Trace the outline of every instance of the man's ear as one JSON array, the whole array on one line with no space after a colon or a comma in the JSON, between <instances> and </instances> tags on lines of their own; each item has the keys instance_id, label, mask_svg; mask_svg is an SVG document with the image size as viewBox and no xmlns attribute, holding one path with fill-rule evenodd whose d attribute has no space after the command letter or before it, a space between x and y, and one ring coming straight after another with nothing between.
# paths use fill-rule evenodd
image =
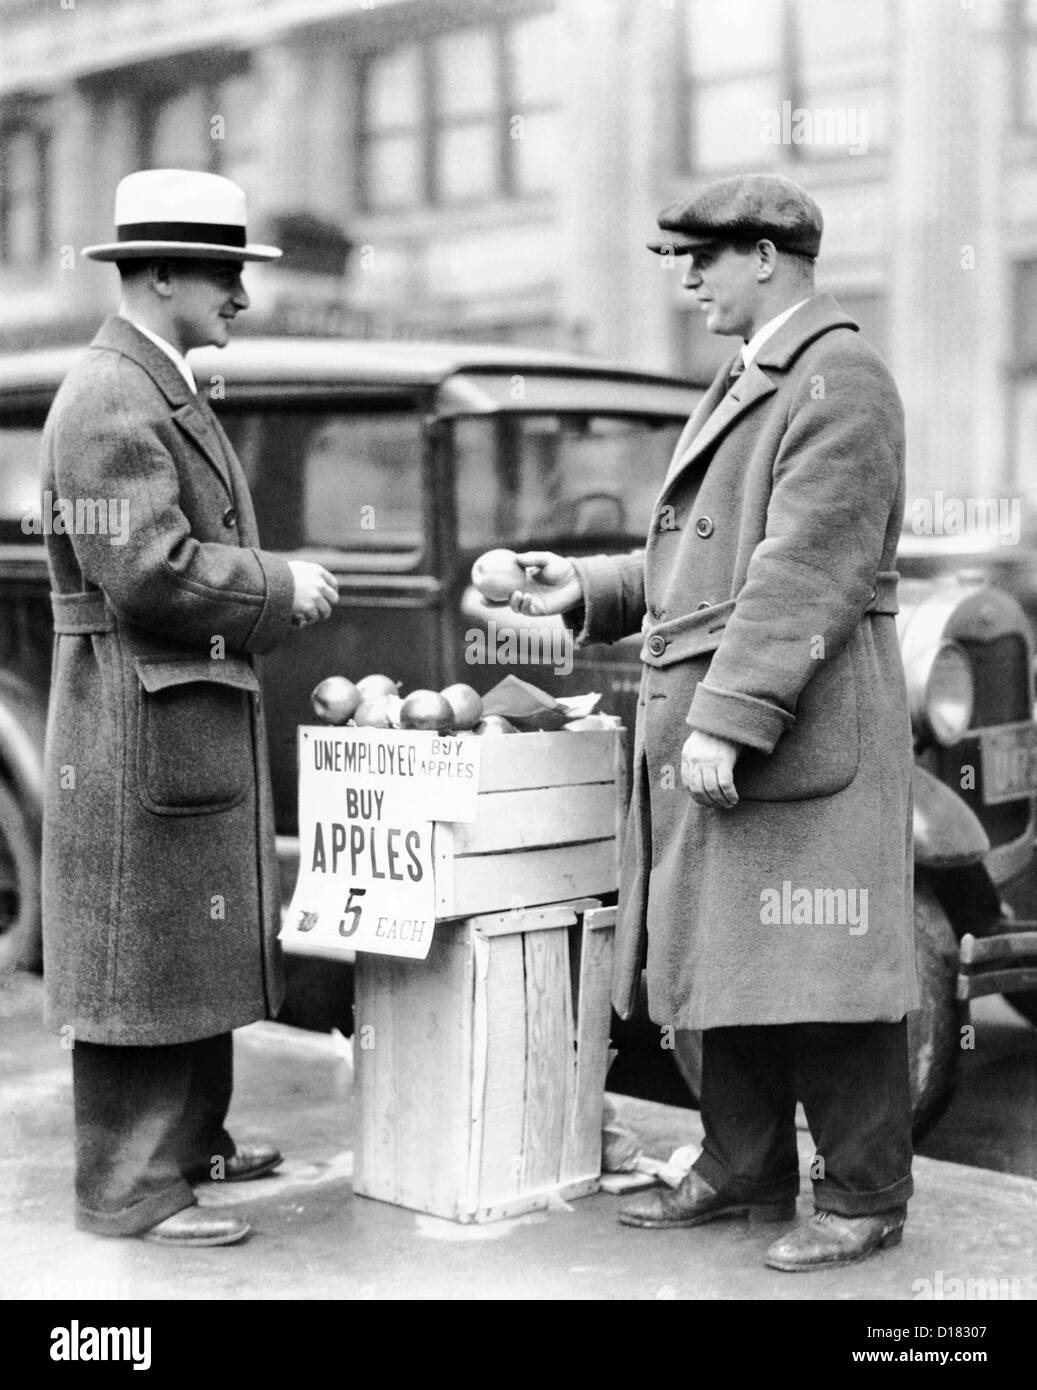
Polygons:
<instances>
[{"instance_id":1,"label":"man's ear","mask_svg":"<svg viewBox=\"0 0 1037 1390\"><path fill-rule=\"evenodd\" d=\"M172 297L173 289L173 272L170 260L157 260L149 263L148 270L148 281L150 289L160 298L166 300Z\"/></svg>"},{"instance_id":2,"label":"man's ear","mask_svg":"<svg viewBox=\"0 0 1037 1390\"><path fill-rule=\"evenodd\" d=\"M756 243L757 268L756 277L759 283L765 282L771 279L777 267L777 250L773 242L767 239L762 239Z\"/></svg>"}]
</instances>

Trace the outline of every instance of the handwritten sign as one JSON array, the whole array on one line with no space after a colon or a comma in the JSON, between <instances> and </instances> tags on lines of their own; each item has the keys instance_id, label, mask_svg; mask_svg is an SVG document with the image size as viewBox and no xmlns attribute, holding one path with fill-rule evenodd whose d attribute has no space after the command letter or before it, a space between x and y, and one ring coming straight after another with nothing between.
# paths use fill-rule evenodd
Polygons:
<instances>
[{"instance_id":1,"label":"handwritten sign","mask_svg":"<svg viewBox=\"0 0 1037 1390\"><path fill-rule=\"evenodd\" d=\"M475 736L442 737L422 732L304 726L299 729L299 805L300 865L298 881L280 938L325 948L425 958L431 943L435 920L435 889L432 848L434 820L475 820L481 743Z\"/></svg>"}]
</instances>

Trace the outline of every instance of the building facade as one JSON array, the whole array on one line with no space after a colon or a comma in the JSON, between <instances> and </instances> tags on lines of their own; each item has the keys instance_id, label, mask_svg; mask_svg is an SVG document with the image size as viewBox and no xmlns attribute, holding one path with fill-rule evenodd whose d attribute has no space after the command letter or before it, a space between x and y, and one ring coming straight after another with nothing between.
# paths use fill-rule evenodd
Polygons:
<instances>
[{"instance_id":1,"label":"building facade","mask_svg":"<svg viewBox=\"0 0 1037 1390\"><path fill-rule=\"evenodd\" d=\"M0 345L85 339L114 298L113 271L81 260L78 247L108 237L115 184L130 169L180 165L224 172L248 188L253 236L280 236L291 253L280 266L249 268L250 328L373 336L476 338L565 347L705 377L732 346L705 333L675 265L644 251L658 208L712 177L759 168L790 174L816 195L827 220L818 273L892 365L907 406L912 491L1027 498L1037 477L1037 0L342 0L0 0Z\"/></svg>"}]
</instances>

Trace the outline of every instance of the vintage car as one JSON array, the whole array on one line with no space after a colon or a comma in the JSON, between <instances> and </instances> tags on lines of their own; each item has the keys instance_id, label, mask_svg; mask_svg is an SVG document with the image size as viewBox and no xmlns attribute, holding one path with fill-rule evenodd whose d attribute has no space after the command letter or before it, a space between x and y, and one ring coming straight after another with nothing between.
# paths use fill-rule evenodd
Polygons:
<instances>
[{"instance_id":1,"label":"vintage car","mask_svg":"<svg viewBox=\"0 0 1037 1390\"><path fill-rule=\"evenodd\" d=\"M261 664L284 888L289 893L297 860L296 728L313 720L309 692L327 675L385 672L410 689L465 681L484 691L512 671L553 693L602 692L605 707L632 726L640 671L637 639L573 653L557 618L534 623L485 604L469 580L473 557L495 546L589 553L634 549L642 543L668 456L701 390L672 377L576 357L517 348L243 337L224 350L195 353L194 371L219 412L247 471L266 548L322 561L337 577L341 601L330 622L304 630ZM1027 956L1008 950L958 961L963 937L1004 938L1012 887L1032 882L1037 753L1030 627L1018 604L974 573L910 582L902 593L901 632L916 731L916 923L925 1005L912 1019L912 1048L919 1126L931 1123L952 1093L968 991L1037 987ZM51 656L51 625L37 474L40 431L53 394L81 348L18 353L0 363L0 965L39 965L39 862L43 741ZM340 961L294 960L285 1020L348 1025L349 979ZM697 1085L695 1035L683 1034L672 1054L660 1045L660 1031L643 1020L615 1027L621 1064L646 1046L677 1082ZM1036 994L1015 996L1032 1017ZM1008 951L1015 974L1000 968Z\"/></svg>"}]
</instances>

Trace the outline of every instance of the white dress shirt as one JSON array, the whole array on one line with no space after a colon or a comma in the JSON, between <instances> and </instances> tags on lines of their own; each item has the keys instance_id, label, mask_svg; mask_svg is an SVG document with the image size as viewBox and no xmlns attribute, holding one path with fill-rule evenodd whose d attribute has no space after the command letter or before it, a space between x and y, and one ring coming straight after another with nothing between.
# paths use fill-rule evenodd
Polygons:
<instances>
[{"instance_id":1,"label":"white dress shirt","mask_svg":"<svg viewBox=\"0 0 1037 1390\"><path fill-rule=\"evenodd\" d=\"M750 340L744 343L741 350L744 366L748 367L755 358L764 343L799 307L808 302L808 296L767 321L753 336Z\"/></svg>"},{"instance_id":2,"label":"white dress shirt","mask_svg":"<svg viewBox=\"0 0 1037 1390\"><path fill-rule=\"evenodd\" d=\"M189 387L193 394L197 394L197 386L192 370L185 357L170 343L140 323L134 320L124 313L119 315L130 323L167 355L177 368Z\"/></svg>"}]
</instances>

